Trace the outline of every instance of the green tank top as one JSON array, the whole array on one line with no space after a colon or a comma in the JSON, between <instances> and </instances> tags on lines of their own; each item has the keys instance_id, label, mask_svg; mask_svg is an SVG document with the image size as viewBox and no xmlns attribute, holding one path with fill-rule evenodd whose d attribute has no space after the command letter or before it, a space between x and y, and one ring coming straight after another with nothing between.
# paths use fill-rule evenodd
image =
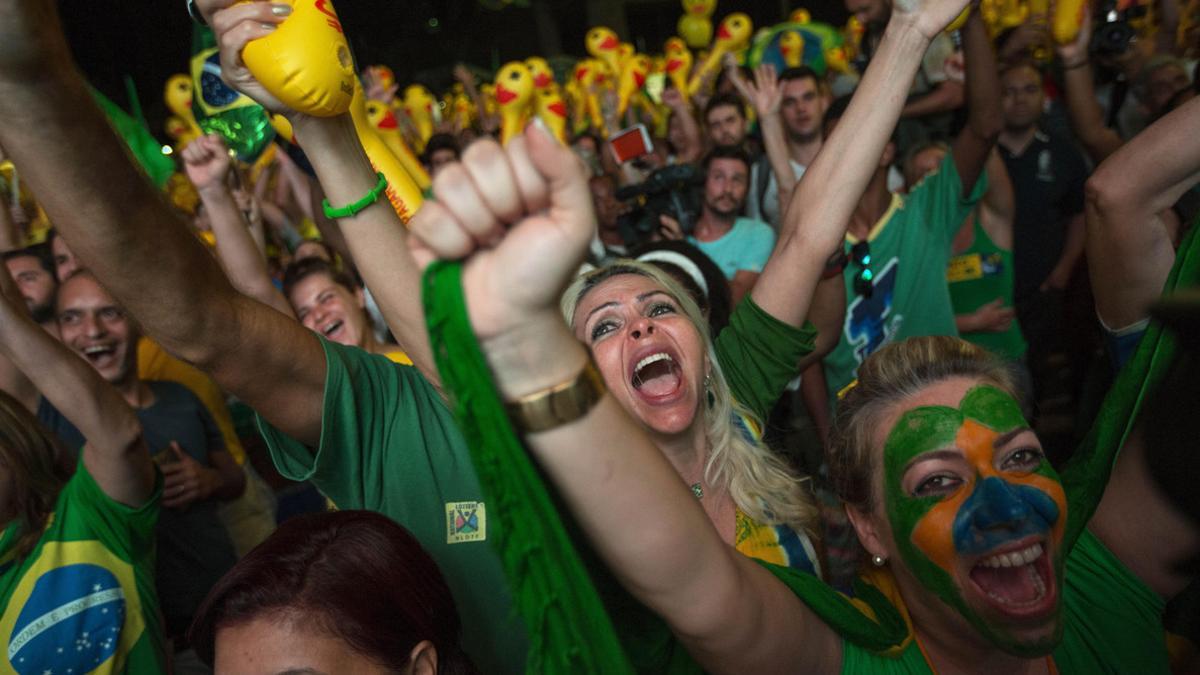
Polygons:
<instances>
[{"instance_id":1,"label":"green tank top","mask_svg":"<svg viewBox=\"0 0 1200 675\"><path fill-rule=\"evenodd\" d=\"M968 249L950 259L947 269L947 281L955 315L967 314L998 298L1002 298L1004 307L1011 307L1013 303L1013 254L994 244L982 226L978 210L973 215L973 241ZM1015 318L1005 332L963 332L960 337L1010 360L1020 360L1028 348Z\"/></svg>"}]
</instances>

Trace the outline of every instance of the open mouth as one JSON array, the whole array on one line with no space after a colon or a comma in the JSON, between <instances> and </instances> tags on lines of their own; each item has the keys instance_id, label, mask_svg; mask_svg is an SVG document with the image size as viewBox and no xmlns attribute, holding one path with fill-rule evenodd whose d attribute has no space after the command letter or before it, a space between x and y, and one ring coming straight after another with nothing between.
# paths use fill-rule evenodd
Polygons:
<instances>
[{"instance_id":1,"label":"open mouth","mask_svg":"<svg viewBox=\"0 0 1200 675\"><path fill-rule=\"evenodd\" d=\"M1042 541L1036 541L1021 548L991 555L978 561L968 574L979 592L995 610L1007 615L1023 617L1040 614L1054 607L1056 591L1052 572L1051 561Z\"/></svg>"},{"instance_id":2,"label":"open mouth","mask_svg":"<svg viewBox=\"0 0 1200 675\"><path fill-rule=\"evenodd\" d=\"M631 382L634 389L644 397L652 400L665 398L671 396L679 390L683 382L682 371L673 357L665 352L658 352L646 356L638 361L634 368Z\"/></svg>"},{"instance_id":3,"label":"open mouth","mask_svg":"<svg viewBox=\"0 0 1200 675\"><path fill-rule=\"evenodd\" d=\"M83 353L86 359L95 367L100 367L106 364L115 357L116 349L114 345L93 345L84 348Z\"/></svg>"},{"instance_id":4,"label":"open mouth","mask_svg":"<svg viewBox=\"0 0 1200 675\"><path fill-rule=\"evenodd\" d=\"M321 331L324 336L331 339L340 332L344 324L342 320L335 320L325 325Z\"/></svg>"}]
</instances>

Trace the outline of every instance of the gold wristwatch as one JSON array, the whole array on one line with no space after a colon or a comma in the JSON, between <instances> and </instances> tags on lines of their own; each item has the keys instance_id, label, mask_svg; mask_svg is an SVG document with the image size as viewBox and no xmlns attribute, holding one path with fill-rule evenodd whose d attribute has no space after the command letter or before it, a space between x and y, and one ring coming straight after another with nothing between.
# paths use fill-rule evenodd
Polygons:
<instances>
[{"instance_id":1,"label":"gold wristwatch","mask_svg":"<svg viewBox=\"0 0 1200 675\"><path fill-rule=\"evenodd\" d=\"M606 390L603 378L590 358L577 376L568 381L505 403L510 418L521 432L533 433L546 431L576 420L584 416L602 397Z\"/></svg>"}]
</instances>

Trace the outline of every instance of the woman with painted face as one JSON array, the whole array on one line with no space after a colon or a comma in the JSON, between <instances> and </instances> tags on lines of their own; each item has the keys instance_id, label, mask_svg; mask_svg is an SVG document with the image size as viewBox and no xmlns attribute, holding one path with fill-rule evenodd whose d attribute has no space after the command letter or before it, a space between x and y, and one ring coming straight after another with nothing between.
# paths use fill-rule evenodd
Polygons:
<instances>
[{"instance_id":1,"label":"woman with painted face","mask_svg":"<svg viewBox=\"0 0 1200 675\"><path fill-rule=\"evenodd\" d=\"M494 184L442 185L463 198L428 204L413 221L417 254L467 260L461 268L460 300L512 421L600 554L628 590L662 618L700 666L711 672L1161 672L1167 668L1160 619L1162 600L1183 585L1163 572L1173 555L1198 548L1195 530L1156 507L1157 495L1138 471L1138 452L1127 452L1115 463L1119 489L1104 489L1125 434L1102 428L1061 479L1051 469L1021 412L1003 368L984 352L955 338L923 338L882 349L862 366L860 384L849 392L835 425L840 453L835 476L860 539L871 558L850 600L808 575L752 561L731 551L662 452L660 438L687 421L686 406L653 409L655 395L700 399L695 390L712 363L682 355L698 353L696 332L654 323L676 311L669 287L643 281L632 273L610 277L609 295L574 309L576 335L564 331L553 306L585 252L592 228L589 195L581 167L537 127L504 149L481 146L475 156L481 166L506 167ZM799 231L818 252L832 249L897 118L904 93L930 41L962 8L962 2L896 3L887 32L845 116L797 188ZM614 336L649 336L651 324L680 355L666 375L661 366L639 378L646 356L602 344ZM1125 381L1104 412L1114 420L1133 419L1138 382ZM458 288L454 268L437 268L426 281L428 308ZM805 268L801 290L812 292L825 261L816 253ZM1147 507L1166 522L1129 528L1125 515ZM628 366L628 379L610 384L610 349ZM445 330L433 321L434 343L461 355L460 345L438 342ZM443 370L451 394L464 385ZM591 353L577 342L581 325ZM1105 548L1119 540L1124 555ZM977 19L966 30L983 30Z\"/></svg>"}]
</instances>

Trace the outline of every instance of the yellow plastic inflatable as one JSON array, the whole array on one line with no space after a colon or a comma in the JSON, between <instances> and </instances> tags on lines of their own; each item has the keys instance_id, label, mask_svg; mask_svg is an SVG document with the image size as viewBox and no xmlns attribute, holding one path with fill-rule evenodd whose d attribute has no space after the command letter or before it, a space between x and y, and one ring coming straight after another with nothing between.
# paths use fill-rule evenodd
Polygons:
<instances>
[{"instance_id":1,"label":"yellow plastic inflatable","mask_svg":"<svg viewBox=\"0 0 1200 675\"><path fill-rule=\"evenodd\" d=\"M699 66L689 82L689 95L694 96L699 90L703 82L720 68L722 59L726 53L733 53L744 49L748 44L753 31L752 21L747 14L736 12L727 16L721 23L709 54L703 63Z\"/></svg>"},{"instance_id":2,"label":"yellow plastic inflatable","mask_svg":"<svg viewBox=\"0 0 1200 675\"><path fill-rule=\"evenodd\" d=\"M557 86L548 86L536 90L535 97L538 118L542 120L558 140L565 145L568 141L566 132L567 124L567 109L566 104Z\"/></svg>"},{"instance_id":3,"label":"yellow plastic inflatable","mask_svg":"<svg viewBox=\"0 0 1200 675\"><path fill-rule=\"evenodd\" d=\"M796 23L802 25L811 23L811 15L808 9L802 8L798 8L790 14L788 21L792 23Z\"/></svg>"},{"instance_id":4,"label":"yellow plastic inflatable","mask_svg":"<svg viewBox=\"0 0 1200 675\"><path fill-rule=\"evenodd\" d=\"M506 143L512 138L521 133L530 116L534 93L533 76L523 62L514 61L505 65L498 71L495 82L496 101L501 115L501 142Z\"/></svg>"},{"instance_id":5,"label":"yellow plastic inflatable","mask_svg":"<svg viewBox=\"0 0 1200 675\"><path fill-rule=\"evenodd\" d=\"M176 74L169 77L164 88L164 101L167 107L174 115L166 121L166 131L171 138L176 141L176 150L181 150L189 143L203 133L196 122L192 109L193 85L191 77L185 74Z\"/></svg>"},{"instance_id":6,"label":"yellow plastic inflatable","mask_svg":"<svg viewBox=\"0 0 1200 675\"><path fill-rule=\"evenodd\" d=\"M534 85L536 89L541 90L555 84L554 75L547 61L541 57L536 56L527 58L524 62L533 77Z\"/></svg>"},{"instance_id":7,"label":"yellow plastic inflatable","mask_svg":"<svg viewBox=\"0 0 1200 675\"><path fill-rule=\"evenodd\" d=\"M636 54L627 60L621 74L618 85L618 100L617 111L618 115L624 115L629 105L631 98L645 86L646 79L650 72L651 64L649 57L640 54Z\"/></svg>"},{"instance_id":8,"label":"yellow plastic inflatable","mask_svg":"<svg viewBox=\"0 0 1200 675\"><path fill-rule=\"evenodd\" d=\"M407 223L420 207L423 201L422 193L400 162L391 152L372 126L367 116L366 96L356 78L352 102L350 109L356 132L370 161L376 170L383 173L389 184L387 194L389 201L402 221Z\"/></svg>"},{"instance_id":9,"label":"yellow plastic inflatable","mask_svg":"<svg viewBox=\"0 0 1200 675\"><path fill-rule=\"evenodd\" d=\"M587 51L591 56L604 62L613 73L620 72L620 52L621 44L615 32L606 27L600 26L589 30L585 39L585 46Z\"/></svg>"},{"instance_id":10,"label":"yellow plastic inflatable","mask_svg":"<svg viewBox=\"0 0 1200 675\"><path fill-rule=\"evenodd\" d=\"M318 116L334 116L348 111L354 96L356 80L351 53L339 21L329 0L280 0L292 6L292 13L269 35L245 45L242 59L267 90L286 105L298 111Z\"/></svg>"},{"instance_id":11,"label":"yellow plastic inflatable","mask_svg":"<svg viewBox=\"0 0 1200 675\"><path fill-rule=\"evenodd\" d=\"M426 190L431 186L430 177L417 157L403 140L396 117L388 105L380 101L369 99L365 101L367 118L374 130L419 189Z\"/></svg>"},{"instance_id":12,"label":"yellow plastic inflatable","mask_svg":"<svg viewBox=\"0 0 1200 675\"><path fill-rule=\"evenodd\" d=\"M693 64L693 56L682 38L672 37L665 41L664 48L666 59L665 69L668 77L678 92L685 93L688 89L687 84Z\"/></svg>"},{"instance_id":13,"label":"yellow plastic inflatable","mask_svg":"<svg viewBox=\"0 0 1200 675\"><path fill-rule=\"evenodd\" d=\"M1051 25L1051 34L1056 43L1063 45L1073 43L1081 27L1083 10L1085 4L1084 0L1056 0Z\"/></svg>"},{"instance_id":14,"label":"yellow plastic inflatable","mask_svg":"<svg viewBox=\"0 0 1200 675\"><path fill-rule=\"evenodd\" d=\"M803 36L797 31L788 30L783 32L780 36L779 43L779 49L782 57L787 67L792 68L802 66L805 42Z\"/></svg>"},{"instance_id":15,"label":"yellow plastic inflatable","mask_svg":"<svg viewBox=\"0 0 1200 675\"><path fill-rule=\"evenodd\" d=\"M427 88L418 84L414 84L407 87L404 92L403 107L406 114L413 124L417 135L417 152L423 151L424 145L433 134L434 124L434 107L438 102Z\"/></svg>"},{"instance_id":16,"label":"yellow plastic inflatable","mask_svg":"<svg viewBox=\"0 0 1200 675\"><path fill-rule=\"evenodd\" d=\"M711 18L716 6L716 0L682 0L684 13L680 18L677 25L678 34L685 42L688 47L695 49L706 47L712 39L713 30Z\"/></svg>"}]
</instances>

